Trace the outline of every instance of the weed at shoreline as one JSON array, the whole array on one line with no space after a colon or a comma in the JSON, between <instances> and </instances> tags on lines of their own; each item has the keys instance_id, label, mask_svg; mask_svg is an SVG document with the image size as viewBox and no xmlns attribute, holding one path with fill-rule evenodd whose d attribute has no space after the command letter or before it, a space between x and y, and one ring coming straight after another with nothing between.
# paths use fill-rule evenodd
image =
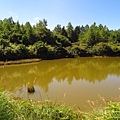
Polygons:
<instances>
[{"instance_id":1,"label":"weed at shoreline","mask_svg":"<svg viewBox=\"0 0 120 120\"><path fill-rule=\"evenodd\" d=\"M4 92L0 92L0 106L1 104L0 111L0 120L64 120L103 120L119 120L120 118L120 102L109 102L105 107L97 109L93 109L89 112L83 112L79 110L75 110L71 107L66 106L64 105L60 102L55 103L55 102L49 100L34 102L32 100L18 99L14 100L10 93ZM91 100L91 104L95 104L92 102Z\"/></svg>"}]
</instances>

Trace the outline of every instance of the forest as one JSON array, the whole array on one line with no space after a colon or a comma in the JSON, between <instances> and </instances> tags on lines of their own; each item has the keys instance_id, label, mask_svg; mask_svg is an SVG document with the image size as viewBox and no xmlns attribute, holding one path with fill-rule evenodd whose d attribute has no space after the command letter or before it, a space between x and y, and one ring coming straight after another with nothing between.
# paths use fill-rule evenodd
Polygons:
<instances>
[{"instance_id":1,"label":"forest","mask_svg":"<svg viewBox=\"0 0 120 120\"><path fill-rule=\"evenodd\" d=\"M12 17L9 18L5 18L4 20L0 20L0 61L13 60L25 59L38 58L48 60L52 59L65 58L83 57L106 56L120 56L120 29L116 30L109 30L107 26L105 25L100 24L98 25L94 22L91 26L87 25L83 26L83 25L74 27L70 21L66 26L63 26L59 24L57 24L53 30L48 29L47 26L47 20L43 19L44 20L39 20L39 22L32 26L29 21L24 24L20 24L19 21L15 22Z\"/></svg>"}]
</instances>

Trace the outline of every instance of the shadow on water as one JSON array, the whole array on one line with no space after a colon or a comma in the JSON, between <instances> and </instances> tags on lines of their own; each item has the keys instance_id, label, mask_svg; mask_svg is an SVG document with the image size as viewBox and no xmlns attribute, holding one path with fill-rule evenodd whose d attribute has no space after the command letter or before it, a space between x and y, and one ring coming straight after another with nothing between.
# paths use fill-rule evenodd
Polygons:
<instances>
[{"instance_id":1,"label":"shadow on water","mask_svg":"<svg viewBox=\"0 0 120 120\"><path fill-rule=\"evenodd\" d=\"M79 83L82 84L85 82L93 85L97 82L98 83L108 80L109 76L114 76L120 79L120 58L76 58L72 59L65 59L46 61L42 61L38 63L22 65L15 65L5 66L4 69L1 65L0 70L0 88L2 88L1 91L4 90L8 90L12 92L16 92L19 93L20 91L16 90L20 85L21 90L21 92L26 94L26 96L30 93L28 93L24 91L28 88L25 88L27 83L34 86L35 88L36 92L32 94L36 94L38 90L42 91L41 94L44 93L50 93L49 90L50 88L51 90L51 86L54 87L61 83L62 83L63 85L64 81L67 86L68 87L74 84L77 86L75 83ZM61 87L60 92L63 89L61 85L57 87ZM33 83L34 79L35 81L34 85L33 84ZM57 97L57 93L56 91L56 95ZM83 82L83 83L80 82L84 81ZM83 86L86 87L86 86L87 85ZM40 98L40 93L39 96Z\"/></svg>"}]
</instances>

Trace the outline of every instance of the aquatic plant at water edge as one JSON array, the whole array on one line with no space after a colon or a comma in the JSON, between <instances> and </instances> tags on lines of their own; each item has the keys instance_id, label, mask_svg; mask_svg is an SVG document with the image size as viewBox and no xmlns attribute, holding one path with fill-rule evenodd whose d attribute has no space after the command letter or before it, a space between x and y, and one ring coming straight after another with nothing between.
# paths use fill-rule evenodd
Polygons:
<instances>
[{"instance_id":1,"label":"aquatic plant at water edge","mask_svg":"<svg viewBox=\"0 0 120 120\"><path fill-rule=\"evenodd\" d=\"M52 101L48 100L44 101L32 102L34 101L24 99L16 98L12 97L12 95L6 92L0 92L0 120L119 120L120 118L120 102L109 102L106 107L102 107L98 109L96 108L89 112L84 112L77 110L75 110L71 107L66 106L64 105L60 102L56 103Z\"/></svg>"}]
</instances>

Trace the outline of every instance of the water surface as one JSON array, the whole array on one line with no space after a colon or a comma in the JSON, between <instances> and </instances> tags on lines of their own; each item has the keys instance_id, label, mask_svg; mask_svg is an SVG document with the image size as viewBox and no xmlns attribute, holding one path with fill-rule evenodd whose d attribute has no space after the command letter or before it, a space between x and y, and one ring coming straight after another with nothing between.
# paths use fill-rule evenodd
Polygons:
<instances>
[{"instance_id":1,"label":"water surface","mask_svg":"<svg viewBox=\"0 0 120 120\"><path fill-rule=\"evenodd\" d=\"M88 106L89 101L93 101L93 106L98 106L96 105L104 104L103 100L103 96L106 101L114 100L112 101L119 100L120 96L120 89L119 91L120 85L120 58L73 58L71 59L63 59L46 61L42 61L38 63L19 65L0 66L0 85L1 91L7 90L13 93L17 96L28 98L35 100L38 100L51 99L55 101L63 101L65 104L73 106L74 105L79 106L79 108L83 110L87 109L89 105ZM27 92L26 84L27 85L29 84L30 86L34 86L35 90L35 93L31 94Z\"/></svg>"}]
</instances>

